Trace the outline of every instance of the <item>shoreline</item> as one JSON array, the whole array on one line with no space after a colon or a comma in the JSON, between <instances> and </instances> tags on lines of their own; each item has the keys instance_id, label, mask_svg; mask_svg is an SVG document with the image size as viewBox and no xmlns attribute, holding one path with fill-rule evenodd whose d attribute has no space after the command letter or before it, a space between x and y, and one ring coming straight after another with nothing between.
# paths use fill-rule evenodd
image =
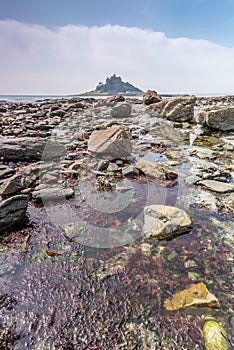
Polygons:
<instances>
[{"instance_id":1,"label":"shoreline","mask_svg":"<svg viewBox=\"0 0 234 350\"><path fill-rule=\"evenodd\" d=\"M34 102L44 100L68 99L77 98L85 99L86 98L103 99L108 97L117 96L122 96L126 98L133 99L142 99L142 95L136 95L120 94L116 95L104 94L72 94L66 95L58 94L60 95L55 94L49 95L44 94L40 95L34 94L0 94L0 102L6 101L13 102L29 102L33 101ZM229 96L234 97L234 94L218 93L212 93L182 94L184 93L179 94L173 93L174 94L166 93L158 93L159 96L163 98L172 98L180 96L195 96L198 98L202 98L223 97L227 97Z\"/></svg>"}]
</instances>

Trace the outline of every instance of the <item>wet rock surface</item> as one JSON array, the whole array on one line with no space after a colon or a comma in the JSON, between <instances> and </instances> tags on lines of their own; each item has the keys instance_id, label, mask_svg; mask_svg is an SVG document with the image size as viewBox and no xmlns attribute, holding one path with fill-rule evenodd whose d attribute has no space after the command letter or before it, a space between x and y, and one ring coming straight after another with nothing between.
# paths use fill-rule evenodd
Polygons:
<instances>
[{"instance_id":1,"label":"wet rock surface","mask_svg":"<svg viewBox=\"0 0 234 350\"><path fill-rule=\"evenodd\" d=\"M144 225L143 229L146 236L150 237L154 237L160 239L169 239L179 235L190 231L193 225L191 220L187 213L182 210L175 207L156 205L152 205L150 206L146 206L144 210Z\"/></svg>"},{"instance_id":2,"label":"wet rock surface","mask_svg":"<svg viewBox=\"0 0 234 350\"><path fill-rule=\"evenodd\" d=\"M47 100L32 102L1 102L0 171L1 210L0 217L0 345L5 349L105 349L202 349L208 345L207 335L202 331L206 315L213 315L226 331L225 342L230 348L234 334L231 322L233 315L233 221L234 203L232 193L234 174L234 135L231 129L215 128L199 116L205 110L231 110L234 102L230 96L213 98L177 97L155 101L154 94L149 104L142 100L113 96L102 100L74 98ZM217 308L210 308L201 297L199 307L182 298L176 312L165 308L165 302L184 290L198 300L205 288L196 289L201 282L215 298ZM217 125L224 125L224 118L218 114L210 119ZM161 233L154 237L153 231Z\"/></svg>"},{"instance_id":3,"label":"wet rock surface","mask_svg":"<svg viewBox=\"0 0 234 350\"><path fill-rule=\"evenodd\" d=\"M4 233L6 229L19 223L24 219L26 213L28 202L28 196L26 195L17 195L2 201L0 201L0 233Z\"/></svg>"}]
</instances>

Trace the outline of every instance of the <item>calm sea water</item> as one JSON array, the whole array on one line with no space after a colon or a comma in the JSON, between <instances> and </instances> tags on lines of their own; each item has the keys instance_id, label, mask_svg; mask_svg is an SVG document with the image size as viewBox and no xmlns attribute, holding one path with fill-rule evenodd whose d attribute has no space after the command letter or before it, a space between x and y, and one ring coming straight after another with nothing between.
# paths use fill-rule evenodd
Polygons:
<instances>
[{"instance_id":1,"label":"calm sea water","mask_svg":"<svg viewBox=\"0 0 234 350\"><path fill-rule=\"evenodd\" d=\"M93 95L95 96L73 95L0 95L0 101L5 100L15 102L33 102L39 100L49 99L74 98L72 97L79 98L93 98L100 99L108 97L109 96L99 96ZM193 94L190 95L195 95L198 97L208 97L219 96L234 95L234 94L216 93L211 94L201 93ZM141 96L127 96L130 98L137 98L141 99L143 97Z\"/></svg>"},{"instance_id":2,"label":"calm sea water","mask_svg":"<svg viewBox=\"0 0 234 350\"><path fill-rule=\"evenodd\" d=\"M51 99L60 99L65 98L63 99L72 98L89 98L102 99L110 96L106 96L86 95L88 96L82 95L83 96L79 95L0 95L0 101L3 100L5 100L15 102L34 102L38 100ZM127 96L130 98L142 98L142 96Z\"/></svg>"}]
</instances>

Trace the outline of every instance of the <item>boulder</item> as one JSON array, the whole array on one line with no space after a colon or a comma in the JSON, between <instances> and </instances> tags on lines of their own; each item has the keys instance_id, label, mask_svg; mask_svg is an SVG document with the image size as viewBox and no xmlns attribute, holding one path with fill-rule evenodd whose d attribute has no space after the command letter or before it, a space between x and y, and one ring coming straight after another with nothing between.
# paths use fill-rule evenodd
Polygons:
<instances>
[{"instance_id":1,"label":"boulder","mask_svg":"<svg viewBox=\"0 0 234 350\"><path fill-rule=\"evenodd\" d=\"M44 139L38 138L28 137L23 138L0 138L0 156L3 160L10 161L30 161L41 160L42 157L47 160L48 159L52 159L61 157L65 152L65 148L61 145L54 141L48 141Z\"/></svg>"},{"instance_id":2,"label":"boulder","mask_svg":"<svg viewBox=\"0 0 234 350\"><path fill-rule=\"evenodd\" d=\"M164 99L160 102L152 104L148 107L151 112L151 115L154 116L158 117L162 117L175 122L187 122L192 120L194 116L194 108L196 100L195 96L188 97L182 96L178 96L180 97L170 98Z\"/></svg>"},{"instance_id":3,"label":"boulder","mask_svg":"<svg viewBox=\"0 0 234 350\"><path fill-rule=\"evenodd\" d=\"M132 107L131 104L125 102L121 102L119 103L118 103L112 108L111 113L111 117L114 118L127 118L131 116Z\"/></svg>"},{"instance_id":4,"label":"boulder","mask_svg":"<svg viewBox=\"0 0 234 350\"><path fill-rule=\"evenodd\" d=\"M111 160L123 158L126 159L131 155L132 149L132 145L127 133L123 128L119 127L114 127L116 128L112 128L104 130L95 130L90 136L88 143L88 150L98 156L102 158L103 157L106 159Z\"/></svg>"},{"instance_id":5,"label":"boulder","mask_svg":"<svg viewBox=\"0 0 234 350\"><path fill-rule=\"evenodd\" d=\"M0 233L4 233L5 230L10 227L18 223L24 219L26 213L28 202L28 196L26 195L17 195L2 201L0 201Z\"/></svg>"},{"instance_id":6,"label":"boulder","mask_svg":"<svg viewBox=\"0 0 234 350\"><path fill-rule=\"evenodd\" d=\"M196 122L201 123L211 128L216 129L223 131L227 131L234 130L234 106L229 106L225 107L217 107L210 109L206 109L197 114L196 118Z\"/></svg>"},{"instance_id":7,"label":"boulder","mask_svg":"<svg viewBox=\"0 0 234 350\"><path fill-rule=\"evenodd\" d=\"M144 223L143 230L147 237L154 237L158 239L163 239L167 240L190 231L193 225L192 221L189 216L186 212L178 208L169 206L157 205L152 205L144 207Z\"/></svg>"},{"instance_id":8,"label":"boulder","mask_svg":"<svg viewBox=\"0 0 234 350\"><path fill-rule=\"evenodd\" d=\"M144 173L144 175L152 179L157 180L174 180L178 175L176 172L169 169L167 164L166 163L156 162L152 162L148 160L142 159L141 158L135 166L135 168L139 170Z\"/></svg>"},{"instance_id":9,"label":"boulder","mask_svg":"<svg viewBox=\"0 0 234 350\"><path fill-rule=\"evenodd\" d=\"M151 105L151 104L160 102L162 99L157 93L156 91L152 90L147 90L147 92L143 94L143 103L146 105Z\"/></svg>"}]
</instances>

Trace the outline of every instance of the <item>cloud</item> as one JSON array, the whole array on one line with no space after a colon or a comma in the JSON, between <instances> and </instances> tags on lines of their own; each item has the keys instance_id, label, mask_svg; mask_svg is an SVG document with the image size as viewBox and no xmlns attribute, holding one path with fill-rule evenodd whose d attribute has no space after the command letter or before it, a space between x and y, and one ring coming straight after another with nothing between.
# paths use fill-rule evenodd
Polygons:
<instances>
[{"instance_id":1,"label":"cloud","mask_svg":"<svg viewBox=\"0 0 234 350\"><path fill-rule=\"evenodd\" d=\"M195 93L201 92L214 93L218 92L233 93L234 72L233 74L234 48L221 46L205 40L195 40L187 38L170 39L163 33L137 28L132 28L115 25L110 25L90 27L69 25L50 29L43 26L22 23L11 20L0 21L0 46L1 50L0 61L0 94L72 94L94 89L97 83L114 73L144 90L150 88L161 92L174 92Z\"/></svg>"}]
</instances>

